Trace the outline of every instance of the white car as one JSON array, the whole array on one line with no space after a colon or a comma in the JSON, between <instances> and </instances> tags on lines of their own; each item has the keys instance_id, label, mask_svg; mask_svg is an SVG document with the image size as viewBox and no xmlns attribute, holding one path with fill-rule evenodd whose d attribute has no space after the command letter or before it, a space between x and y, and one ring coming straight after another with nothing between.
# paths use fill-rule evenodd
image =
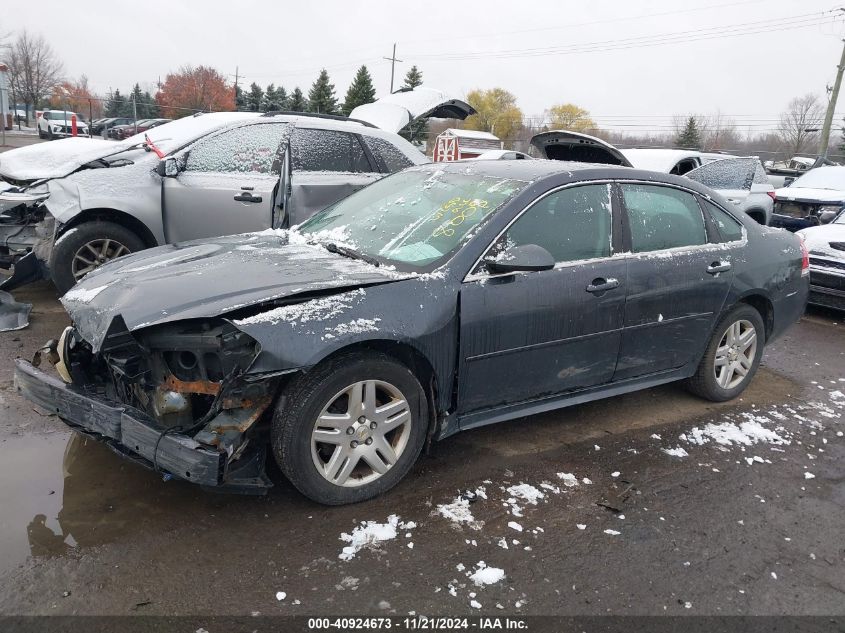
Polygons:
<instances>
[{"instance_id":1,"label":"white car","mask_svg":"<svg viewBox=\"0 0 845 633\"><path fill-rule=\"evenodd\" d=\"M836 218L828 224L803 229L797 232L802 237L809 252L810 288L808 303L845 311L845 213L840 212Z\"/></svg>"},{"instance_id":2,"label":"white car","mask_svg":"<svg viewBox=\"0 0 845 633\"><path fill-rule=\"evenodd\" d=\"M37 126L39 138L48 138L50 139L68 137L72 136L72 117L76 116L77 136L88 136L88 124L82 120L81 116L72 111L58 110L45 110L37 120Z\"/></svg>"}]
</instances>

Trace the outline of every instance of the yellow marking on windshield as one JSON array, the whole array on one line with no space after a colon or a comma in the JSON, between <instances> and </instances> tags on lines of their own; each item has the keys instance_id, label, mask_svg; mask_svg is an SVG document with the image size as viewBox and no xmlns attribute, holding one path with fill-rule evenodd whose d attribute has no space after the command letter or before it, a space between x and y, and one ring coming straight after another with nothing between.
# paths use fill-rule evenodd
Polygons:
<instances>
[{"instance_id":1,"label":"yellow marking on windshield","mask_svg":"<svg viewBox=\"0 0 845 633\"><path fill-rule=\"evenodd\" d=\"M445 236L452 236L455 232L453 228L461 225L467 220L473 217L479 209L486 210L490 206L487 200L476 198L463 198L458 196L452 198L441 205L439 209L432 214L431 221L439 221L445 217L448 218L432 231L432 237Z\"/></svg>"}]
</instances>

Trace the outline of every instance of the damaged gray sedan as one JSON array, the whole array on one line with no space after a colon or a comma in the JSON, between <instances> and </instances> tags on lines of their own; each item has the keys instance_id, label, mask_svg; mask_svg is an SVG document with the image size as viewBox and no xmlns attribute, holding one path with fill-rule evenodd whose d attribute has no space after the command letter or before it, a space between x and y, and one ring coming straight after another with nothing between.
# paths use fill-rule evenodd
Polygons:
<instances>
[{"instance_id":1,"label":"damaged gray sedan","mask_svg":"<svg viewBox=\"0 0 845 633\"><path fill-rule=\"evenodd\" d=\"M61 380L25 361L17 361L16 384L23 396L55 413L73 429L104 441L121 454L167 474L203 485L258 492L272 485L264 472L268 451L300 492L323 504L363 501L389 489L409 472L426 443L467 429L683 379L692 391L714 401L737 397L753 379L765 345L802 315L808 292L806 255L797 236L760 226L706 188L687 179L618 167L544 161L480 161L414 167L379 181L320 212L298 227L166 246L121 258L93 272L62 298L74 323L41 354L53 360Z\"/></svg>"}]
</instances>

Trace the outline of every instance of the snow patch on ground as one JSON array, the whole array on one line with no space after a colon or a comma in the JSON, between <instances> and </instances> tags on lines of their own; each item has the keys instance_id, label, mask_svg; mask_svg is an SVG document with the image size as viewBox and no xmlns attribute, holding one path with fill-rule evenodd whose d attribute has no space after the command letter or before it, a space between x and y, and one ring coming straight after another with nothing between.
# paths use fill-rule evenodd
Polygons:
<instances>
[{"instance_id":1,"label":"snow patch on ground","mask_svg":"<svg viewBox=\"0 0 845 633\"><path fill-rule=\"evenodd\" d=\"M768 419L761 416L756 417L748 415L753 418L740 423L724 422L720 424L708 424L701 428L696 427L687 433L681 435L680 439L692 444L703 445L712 441L723 446L739 445L748 446L759 443L767 443L779 445L789 445L789 441L774 431L766 428L759 421Z\"/></svg>"},{"instance_id":2,"label":"snow patch on ground","mask_svg":"<svg viewBox=\"0 0 845 633\"><path fill-rule=\"evenodd\" d=\"M505 578L505 573L503 569L495 567L488 567L484 561L479 561L476 567L476 570L469 575L469 578L475 585L480 586L490 585L499 582Z\"/></svg>"},{"instance_id":3,"label":"snow patch on ground","mask_svg":"<svg viewBox=\"0 0 845 633\"><path fill-rule=\"evenodd\" d=\"M679 446L675 448L662 448L661 450L666 454L675 457L682 458L688 456L688 452L683 448Z\"/></svg>"},{"instance_id":4,"label":"snow patch on ground","mask_svg":"<svg viewBox=\"0 0 845 633\"><path fill-rule=\"evenodd\" d=\"M462 496L457 496L451 503L438 505L435 512L451 521L456 525L467 524L471 529L480 530L483 526L483 522L476 520L469 507L469 499Z\"/></svg>"},{"instance_id":5,"label":"snow patch on ground","mask_svg":"<svg viewBox=\"0 0 845 633\"><path fill-rule=\"evenodd\" d=\"M350 533L342 533L339 539L350 544L343 548L339 556L341 560L349 561L356 556L359 551L365 548L375 549L381 543L396 538L398 529L406 530L416 526L412 523L401 523L398 515L389 515L386 523L380 523L373 521L364 521Z\"/></svg>"}]
</instances>

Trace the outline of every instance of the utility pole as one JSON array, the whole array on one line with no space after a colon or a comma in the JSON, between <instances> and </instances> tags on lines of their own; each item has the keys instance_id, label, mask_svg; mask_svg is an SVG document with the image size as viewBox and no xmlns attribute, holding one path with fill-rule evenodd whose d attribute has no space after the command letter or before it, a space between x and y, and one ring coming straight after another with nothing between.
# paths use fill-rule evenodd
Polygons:
<instances>
[{"instance_id":1,"label":"utility pole","mask_svg":"<svg viewBox=\"0 0 845 633\"><path fill-rule=\"evenodd\" d=\"M391 70L390 93L392 94L394 90L394 79L395 63L404 61L396 58L396 42L393 45L393 52L391 57L384 57L383 59L391 61Z\"/></svg>"},{"instance_id":2,"label":"utility pole","mask_svg":"<svg viewBox=\"0 0 845 633\"><path fill-rule=\"evenodd\" d=\"M239 74L238 76L239 69L237 65L236 68L234 87L234 108L236 112L238 108L237 100L238 88L238 84Z\"/></svg>"},{"instance_id":3,"label":"utility pole","mask_svg":"<svg viewBox=\"0 0 845 633\"><path fill-rule=\"evenodd\" d=\"M823 126L819 154L819 158L826 158L828 153L829 138L834 114L845 68L845 42L838 67L837 68L837 74L831 94Z\"/></svg>"}]
</instances>

